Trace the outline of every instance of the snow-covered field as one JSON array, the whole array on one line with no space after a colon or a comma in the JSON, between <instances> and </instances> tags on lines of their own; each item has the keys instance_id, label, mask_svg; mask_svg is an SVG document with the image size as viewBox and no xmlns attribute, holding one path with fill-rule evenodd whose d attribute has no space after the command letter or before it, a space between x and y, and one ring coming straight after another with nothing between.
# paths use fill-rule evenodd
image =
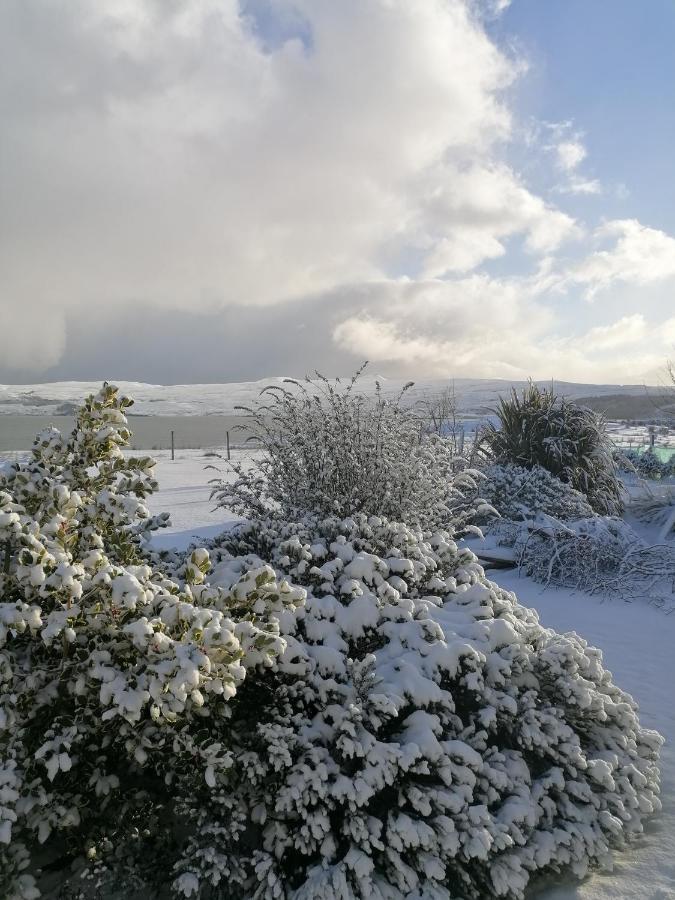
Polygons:
<instances>
[{"instance_id":1,"label":"snow-covered field","mask_svg":"<svg viewBox=\"0 0 675 900\"><path fill-rule=\"evenodd\" d=\"M171 525L157 534L152 543L161 548L184 548L197 539L214 536L237 519L218 508L210 498L212 486L209 482L215 478L227 478L230 471L223 447L213 451L189 450L176 452L175 460L171 460L170 451L153 452L152 456L157 460L157 475L161 489L149 498L150 513L171 512ZM232 461L255 460L256 451L232 450Z\"/></svg>"},{"instance_id":2,"label":"snow-covered field","mask_svg":"<svg viewBox=\"0 0 675 900\"><path fill-rule=\"evenodd\" d=\"M575 631L603 651L605 661L620 686L631 693L640 704L642 724L660 731L666 738L662 759L663 812L651 822L643 838L628 851L618 855L613 873L597 873L580 883L568 878L543 881L533 886L529 896L534 900L668 900L675 896L675 614L668 614L644 600L630 603L617 599L603 599L561 589L543 588L513 571L500 570L489 574L502 586L516 593L521 603L536 608L544 625L562 632ZM226 461L204 455L204 451L182 451L172 463L169 453L157 454L160 490L151 500L151 512L170 511L173 525L155 539L157 545L183 547L198 538L212 536L234 520L226 511L215 509L209 498L210 490L209 479L220 474L204 467L213 463L226 472Z\"/></svg>"}]
</instances>

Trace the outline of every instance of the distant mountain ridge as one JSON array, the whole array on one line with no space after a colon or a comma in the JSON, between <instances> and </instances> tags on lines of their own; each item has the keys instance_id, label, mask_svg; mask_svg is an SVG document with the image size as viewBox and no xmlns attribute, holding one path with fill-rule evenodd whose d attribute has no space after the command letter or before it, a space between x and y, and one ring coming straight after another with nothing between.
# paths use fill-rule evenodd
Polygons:
<instances>
[{"instance_id":1,"label":"distant mountain ridge","mask_svg":"<svg viewBox=\"0 0 675 900\"><path fill-rule=\"evenodd\" d=\"M252 405L267 385L292 387L283 376L254 381L213 384L156 385L138 382L116 381L121 390L135 399L132 413L138 415L231 415L236 413L235 407ZM98 390L102 383L97 381L68 381L19 385L0 385L0 414L37 415L70 415L85 396ZM518 380L456 378L458 379L420 379L406 394L407 402L412 404L425 397L432 396L454 386L459 412L464 416L483 416L513 387L522 388L527 382ZM617 397L636 398L628 405L636 411L641 405L638 398L644 398L646 409L653 408L652 397L664 394L663 388L640 385L593 384L545 380L536 384L553 388L556 393L575 399L593 400L593 406L602 405L602 397L615 404ZM359 391L374 394L377 381L387 396L397 395L407 383L407 379L392 379L369 375L359 378ZM339 380L346 386L349 378Z\"/></svg>"}]
</instances>

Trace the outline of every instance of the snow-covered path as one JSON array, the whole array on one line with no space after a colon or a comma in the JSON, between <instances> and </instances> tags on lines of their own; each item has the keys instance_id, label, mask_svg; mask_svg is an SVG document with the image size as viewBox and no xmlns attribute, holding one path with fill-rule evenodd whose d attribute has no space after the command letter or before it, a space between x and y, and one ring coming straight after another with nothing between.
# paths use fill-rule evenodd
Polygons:
<instances>
[{"instance_id":1,"label":"snow-covered path","mask_svg":"<svg viewBox=\"0 0 675 900\"><path fill-rule=\"evenodd\" d=\"M669 615L646 602L602 599L561 589L543 588L513 571L500 571L487 573L502 586L515 592L522 604L536 608L543 624L561 632L576 631L591 644L602 649L606 665L613 673L615 682L632 694L639 703L642 723L661 732L666 739L662 757L662 813L651 822L644 837L627 852L618 855L613 873L595 873L580 884L568 876L539 882L531 888L527 900L675 900L675 612ZM154 540L160 546L184 546L199 536L209 537L233 520L222 510L213 511L208 480L218 473L203 468L210 462L223 463L204 456L202 451L182 451L173 463L167 455L157 454L160 490L151 500L152 512L171 511L173 526Z\"/></svg>"}]
</instances>

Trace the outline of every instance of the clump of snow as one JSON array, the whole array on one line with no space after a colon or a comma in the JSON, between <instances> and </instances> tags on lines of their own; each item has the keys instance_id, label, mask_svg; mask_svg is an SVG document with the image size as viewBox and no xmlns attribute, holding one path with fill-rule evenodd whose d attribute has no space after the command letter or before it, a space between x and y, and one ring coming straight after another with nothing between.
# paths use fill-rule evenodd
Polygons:
<instances>
[{"instance_id":1,"label":"clump of snow","mask_svg":"<svg viewBox=\"0 0 675 900\"><path fill-rule=\"evenodd\" d=\"M539 465L530 469L513 464L494 464L487 467L484 472L485 478L481 485L481 492L484 497L499 513L501 517L513 521L536 519L539 515L544 514L564 521L590 517L595 514L585 496Z\"/></svg>"}]
</instances>

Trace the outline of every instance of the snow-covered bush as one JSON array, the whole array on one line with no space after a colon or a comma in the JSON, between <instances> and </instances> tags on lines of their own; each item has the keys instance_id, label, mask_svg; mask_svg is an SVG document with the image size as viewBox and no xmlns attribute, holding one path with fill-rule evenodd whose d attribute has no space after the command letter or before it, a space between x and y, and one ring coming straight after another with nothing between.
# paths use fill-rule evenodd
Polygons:
<instances>
[{"instance_id":1,"label":"snow-covered bush","mask_svg":"<svg viewBox=\"0 0 675 900\"><path fill-rule=\"evenodd\" d=\"M580 876L641 830L644 817L659 808L657 760L660 737L639 727L634 701L613 684L599 654L575 634L560 635L540 625L535 614L487 579L470 550L458 548L448 531L432 532L358 514L349 518L307 518L298 525L271 519L242 526L212 547L213 579L227 590L242 571L265 560L309 592L305 606L285 622L288 649L264 678L246 680L229 706L235 711L228 725L234 766L218 775L219 816L204 811L197 796L191 808L202 824L186 849L176 875L185 892L213 884L215 897L292 900L414 900L466 900L491 896L520 899L532 874L570 868Z\"/></svg>"},{"instance_id":2,"label":"snow-covered bush","mask_svg":"<svg viewBox=\"0 0 675 900\"><path fill-rule=\"evenodd\" d=\"M289 389L274 386L263 391L263 400L257 408L241 408L249 418L247 426L264 452L257 468L234 463L235 480L215 481L214 494L219 504L248 517L264 518L273 512L282 521L294 521L306 515L346 516L364 512L431 527L449 524L461 515L466 523L472 521L479 506L482 518L489 512L480 500L477 480L481 476L454 453L453 443L436 435L423 434L419 417L401 403L405 389L395 400L386 399L378 386L375 397L360 394L356 387L361 370L344 386L334 385L321 375L304 383L289 380Z\"/></svg>"},{"instance_id":3,"label":"snow-covered bush","mask_svg":"<svg viewBox=\"0 0 675 900\"><path fill-rule=\"evenodd\" d=\"M541 466L586 496L593 510L603 515L619 515L622 508L622 487L611 443L603 419L591 410L530 383L520 396L514 388L509 398L502 398L496 411L499 421L498 426L488 423L483 434L484 446L489 457L497 463L510 463L527 468Z\"/></svg>"},{"instance_id":4,"label":"snow-covered bush","mask_svg":"<svg viewBox=\"0 0 675 900\"><path fill-rule=\"evenodd\" d=\"M593 511L585 496L537 464L530 469L513 464L492 464L484 470L485 479L481 484L481 493L487 502L495 508L504 519L515 521L533 519L542 513L563 520L570 520L593 516Z\"/></svg>"},{"instance_id":5,"label":"snow-covered bush","mask_svg":"<svg viewBox=\"0 0 675 900\"><path fill-rule=\"evenodd\" d=\"M279 631L279 618L303 602L304 592L278 580L269 565L241 571L239 579L224 590L203 584L210 562L206 550L193 551L178 583L150 564L143 551L143 536L163 521L150 518L143 499L155 488L152 459L126 459L121 449L129 440L125 411L130 402L107 384L99 395L88 399L68 440L52 429L38 435L29 461L5 464L0 472L0 884L2 900L31 900L39 894L33 877L38 861L54 868L89 865L87 880L74 875L74 896L98 896L108 883L121 890L157 881L172 847L194 824L181 818L182 803L207 788L232 761L223 741L231 700L250 669L270 667L287 646Z\"/></svg>"},{"instance_id":6,"label":"snow-covered bush","mask_svg":"<svg viewBox=\"0 0 675 900\"><path fill-rule=\"evenodd\" d=\"M648 545L624 519L598 516L567 522L541 515L536 521L503 524L497 531L502 544L513 547L519 567L535 581L569 587L587 592L626 598L641 596L657 601L668 598L675 589L675 548L664 544Z\"/></svg>"},{"instance_id":7,"label":"snow-covered bush","mask_svg":"<svg viewBox=\"0 0 675 900\"><path fill-rule=\"evenodd\" d=\"M661 460L651 449L641 453L634 450L628 449L616 454L618 467L623 471L633 473L650 480L658 480L675 476L675 454L668 460Z\"/></svg>"},{"instance_id":8,"label":"snow-covered bush","mask_svg":"<svg viewBox=\"0 0 675 900\"><path fill-rule=\"evenodd\" d=\"M638 520L650 526L656 526L659 530L659 539L664 542L675 530L675 486L664 486L654 490L644 483L640 494L632 498L629 508L629 512L636 516Z\"/></svg>"}]
</instances>

